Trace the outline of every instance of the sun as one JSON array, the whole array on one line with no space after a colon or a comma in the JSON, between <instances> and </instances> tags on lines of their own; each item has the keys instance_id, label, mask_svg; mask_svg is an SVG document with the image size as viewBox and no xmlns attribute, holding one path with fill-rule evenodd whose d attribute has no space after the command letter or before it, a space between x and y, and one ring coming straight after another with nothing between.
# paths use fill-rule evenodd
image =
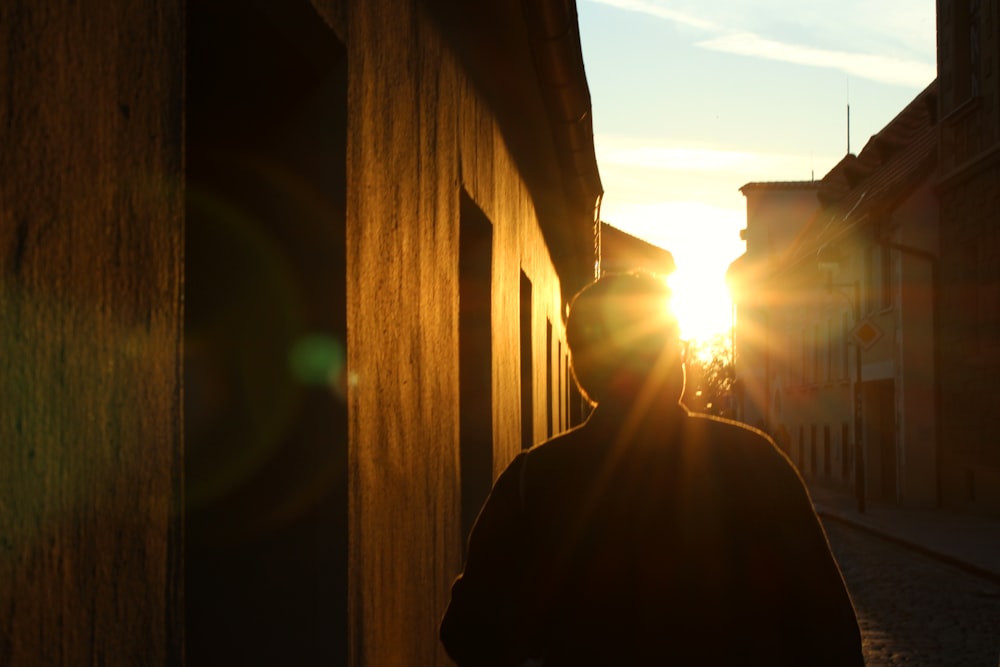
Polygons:
<instances>
[{"instance_id":1,"label":"sun","mask_svg":"<svg viewBox=\"0 0 1000 667\"><path fill-rule=\"evenodd\" d=\"M712 271L678 267L676 271L669 276L667 281L673 293L671 307L680 325L682 338L687 341L696 342L706 341L716 335L729 333L732 325L732 301L723 275L718 275Z\"/></svg>"}]
</instances>

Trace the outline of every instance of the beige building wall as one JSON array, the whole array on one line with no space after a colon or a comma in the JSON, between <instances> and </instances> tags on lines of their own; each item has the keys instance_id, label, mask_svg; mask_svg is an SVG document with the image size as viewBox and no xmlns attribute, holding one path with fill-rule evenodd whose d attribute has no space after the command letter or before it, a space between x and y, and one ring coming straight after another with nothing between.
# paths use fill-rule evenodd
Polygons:
<instances>
[{"instance_id":1,"label":"beige building wall","mask_svg":"<svg viewBox=\"0 0 1000 667\"><path fill-rule=\"evenodd\" d=\"M756 182L744 185L741 190L747 201L747 225L742 234L747 244L747 252L737 262L738 269L730 272L730 284L736 304L735 368L738 386L737 415L742 422L774 432L781 422L775 421L774 393L777 389L780 370L789 360L788 344L799 332L789 329L798 315L800 291L783 286L773 290L768 275L789 249L795 237L806 225L820 207L816 194L819 186L818 182Z\"/></svg>"},{"instance_id":2,"label":"beige building wall","mask_svg":"<svg viewBox=\"0 0 1000 667\"><path fill-rule=\"evenodd\" d=\"M847 485L855 474L854 388L859 350L861 355L861 373L865 485L867 497L909 507L934 506L937 486L934 357L933 257L936 241L937 210L932 190L925 183L900 203L884 224L886 250L866 239L843 242L838 249L841 260L828 279L805 259L797 271L788 272L781 291L789 295L799 295L771 314L774 325L772 336L786 330L788 339L772 349L777 363L773 380L772 421L776 428L784 423L793 442L789 455L804 473ZM882 335L869 346L859 344L850 334L854 327L855 282L860 296L862 319L878 327ZM881 303L882 260L886 260L892 293L888 304Z\"/></svg>"}]
</instances>

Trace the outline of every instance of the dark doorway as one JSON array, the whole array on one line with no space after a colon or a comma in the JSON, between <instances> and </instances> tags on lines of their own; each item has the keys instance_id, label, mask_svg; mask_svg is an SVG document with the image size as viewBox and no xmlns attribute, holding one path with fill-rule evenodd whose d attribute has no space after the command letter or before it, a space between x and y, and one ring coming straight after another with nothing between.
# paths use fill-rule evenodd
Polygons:
<instances>
[{"instance_id":1,"label":"dark doorway","mask_svg":"<svg viewBox=\"0 0 1000 667\"><path fill-rule=\"evenodd\" d=\"M556 360L555 358L557 376L556 381L556 395L555 399L556 403L555 407L557 415L555 428L557 432L561 432L566 429L567 417L567 410L568 404L565 384L567 364L566 357L563 352L563 346L562 341L556 340Z\"/></svg>"},{"instance_id":2,"label":"dark doorway","mask_svg":"<svg viewBox=\"0 0 1000 667\"><path fill-rule=\"evenodd\" d=\"M815 477L817 472L817 461L818 457L817 448L817 426L814 424L810 426L810 436L809 459L809 471L811 476Z\"/></svg>"},{"instance_id":3,"label":"dark doorway","mask_svg":"<svg viewBox=\"0 0 1000 667\"><path fill-rule=\"evenodd\" d=\"M463 537L467 538L476 517L492 486L493 463L492 398L492 249L493 231L491 222L464 191L461 197L459 280L460 398L460 459Z\"/></svg>"},{"instance_id":4,"label":"dark doorway","mask_svg":"<svg viewBox=\"0 0 1000 667\"><path fill-rule=\"evenodd\" d=\"M545 358L546 368L545 378L546 384L546 438L551 439L555 431L555 423L554 395L553 386L555 379L553 376L553 355L552 351L553 341L553 325L547 317L546 322L546 354Z\"/></svg>"},{"instance_id":5,"label":"dark doorway","mask_svg":"<svg viewBox=\"0 0 1000 667\"><path fill-rule=\"evenodd\" d=\"M805 450L805 444L804 427L800 425L798 429L798 457L797 466L800 472L804 472L806 467Z\"/></svg>"},{"instance_id":6,"label":"dark doorway","mask_svg":"<svg viewBox=\"0 0 1000 667\"><path fill-rule=\"evenodd\" d=\"M522 269L520 273L520 308L519 313L520 351L521 395L521 441L522 449L529 449L534 443L533 368L532 302L533 298L533 285Z\"/></svg>"},{"instance_id":7,"label":"dark doorway","mask_svg":"<svg viewBox=\"0 0 1000 667\"><path fill-rule=\"evenodd\" d=\"M841 425L841 436L840 440L841 444L840 452L841 460L841 477L844 482L848 481L850 476L852 457L852 448L849 435L849 424L844 421Z\"/></svg>"},{"instance_id":8,"label":"dark doorway","mask_svg":"<svg viewBox=\"0 0 1000 667\"><path fill-rule=\"evenodd\" d=\"M345 206L346 122L346 65L344 48L307 1L215 0L187 5L185 328L184 408L185 414L185 566L186 665L346 664L347 652L347 471Z\"/></svg>"},{"instance_id":9,"label":"dark doorway","mask_svg":"<svg viewBox=\"0 0 1000 667\"><path fill-rule=\"evenodd\" d=\"M894 380L882 380L865 384L865 394L870 406L871 424L869 429L872 439L872 445L877 448L877 454L879 458L879 495L884 500L895 504L897 497L897 459Z\"/></svg>"},{"instance_id":10,"label":"dark doorway","mask_svg":"<svg viewBox=\"0 0 1000 667\"><path fill-rule=\"evenodd\" d=\"M831 459L831 434L829 425L824 425L823 429L823 476L828 477L832 474Z\"/></svg>"},{"instance_id":11,"label":"dark doorway","mask_svg":"<svg viewBox=\"0 0 1000 667\"><path fill-rule=\"evenodd\" d=\"M570 421L569 425L572 427L579 425L589 416L589 403L586 402L576 382L572 373L572 362L570 359L569 384L569 403Z\"/></svg>"}]
</instances>

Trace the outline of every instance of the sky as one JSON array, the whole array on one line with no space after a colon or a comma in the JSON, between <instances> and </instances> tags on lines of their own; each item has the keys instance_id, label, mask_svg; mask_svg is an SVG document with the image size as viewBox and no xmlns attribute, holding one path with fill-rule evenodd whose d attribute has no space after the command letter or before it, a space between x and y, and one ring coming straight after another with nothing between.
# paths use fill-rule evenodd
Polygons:
<instances>
[{"instance_id":1,"label":"sky","mask_svg":"<svg viewBox=\"0 0 1000 667\"><path fill-rule=\"evenodd\" d=\"M684 329L693 338L730 327L731 309L723 278L728 265L746 250L739 234L746 224L745 199L738 189L749 182L819 180L849 151L855 154L935 78L935 1L926 0L576 0L584 61L592 101L596 156L605 192L601 220L672 252L679 269L672 280Z\"/></svg>"}]
</instances>

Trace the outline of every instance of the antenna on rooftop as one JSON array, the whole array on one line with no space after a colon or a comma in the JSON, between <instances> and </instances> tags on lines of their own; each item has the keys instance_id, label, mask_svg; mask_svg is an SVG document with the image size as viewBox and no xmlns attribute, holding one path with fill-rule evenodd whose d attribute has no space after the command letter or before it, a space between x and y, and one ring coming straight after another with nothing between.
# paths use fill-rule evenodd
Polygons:
<instances>
[{"instance_id":1,"label":"antenna on rooftop","mask_svg":"<svg viewBox=\"0 0 1000 667\"><path fill-rule=\"evenodd\" d=\"M851 154L850 141L850 94L849 79L847 80L846 111L846 119L847 127L846 125L847 141L847 154Z\"/></svg>"},{"instance_id":2,"label":"antenna on rooftop","mask_svg":"<svg viewBox=\"0 0 1000 667\"><path fill-rule=\"evenodd\" d=\"M850 140L850 105L848 102L847 107L847 153L849 154L851 153Z\"/></svg>"}]
</instances>

